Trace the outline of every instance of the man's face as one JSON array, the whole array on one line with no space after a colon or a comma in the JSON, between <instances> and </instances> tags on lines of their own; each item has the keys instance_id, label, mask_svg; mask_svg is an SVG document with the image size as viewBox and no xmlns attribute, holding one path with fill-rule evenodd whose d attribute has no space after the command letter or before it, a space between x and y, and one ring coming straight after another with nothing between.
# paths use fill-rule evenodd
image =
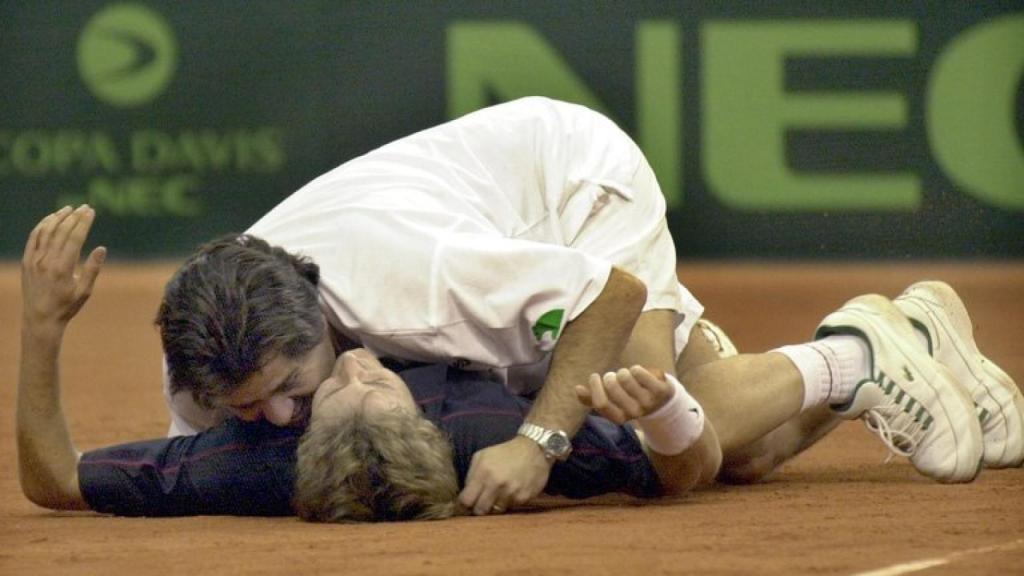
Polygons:
<instances>
[{"instance_id":1,"label":"man's face","mask_svg":"<svg viewBox=\"0 0 1024 576\"><path fill-rule=\"evenodd\" d=\"M360 348L343 353L337 360L333 375L324 382L317 391L313 399L312 410L313 418L347 418L361 411L368 413L378 410L388 411L399 410L416 413L418 408L407 386L398 374L386 368L370 353Z\"/></svg>"},{"instance_id":2,"label":"man's face","mask_svg":"<svg viewBox=\"0 0 1024 576\"><path fill-rule=\"evenodd\" d=\"M224 397L222 405L235 416L246 421L254 421L264 418L278 426L303 425L308 421L312 396L322 382L330 376L335 360L334 350L329 336L325 335L324 339L306 355L292 360L280 354L273 357L257 372L253 374L236 390Z\"/></svg>"}]
</instances>

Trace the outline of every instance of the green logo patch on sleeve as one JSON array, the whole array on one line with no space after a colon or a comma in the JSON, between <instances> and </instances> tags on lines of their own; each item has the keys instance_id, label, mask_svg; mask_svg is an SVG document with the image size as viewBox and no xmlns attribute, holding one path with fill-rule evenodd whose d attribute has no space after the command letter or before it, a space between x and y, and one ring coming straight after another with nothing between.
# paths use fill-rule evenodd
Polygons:
<instances>
[{"instance_id":1,"label":"green logo patch on sleeve","mask_svg":"<svg viewBox=\"0 0 1024 576\"><path fill-rule=\"evenodd\" d=\"M546 349L551 346L558 337L560 332L564 315L564 309L553 309L543 314L534 325L532 328L533 333L537 341Z\"/></svg>"}]
</instances>

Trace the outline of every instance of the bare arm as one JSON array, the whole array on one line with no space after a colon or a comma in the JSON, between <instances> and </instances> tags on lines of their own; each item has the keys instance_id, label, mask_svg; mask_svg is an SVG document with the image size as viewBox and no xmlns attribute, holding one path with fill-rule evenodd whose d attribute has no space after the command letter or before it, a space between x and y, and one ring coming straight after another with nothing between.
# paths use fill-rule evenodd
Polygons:
<instances>
[{"instance_id":1,"label":"bare arm","mask_svg":"<svg viewBox=\"0 0 1024 576\"><path fill-rule=\"evenodd\" d=\"M710 421L706 421L704 431L696 443L679 455L665 455L657 453L645 445L645 449L657 474L666 495L679 495L697 488L706 487L714 483L722 462L722 454L717 437Z\"/></svg>"},{"instance_id":2,"label":"bare arm","mask_svg":"<svg viewBox=\"0 0 1024 576\"><path fill-rule=\"evenodd\" d=\"M617 365L646 299L646 289L638 279L626 272L613 268L603 290L585 311L567 325L554 350L548 377L525 421L548 428L563 430L571 436L578 430L589 410L576 399L575 385L585 382L590 373L603 371ZM474 455L464 488L459 497L461 503L476 514L485 514L506 509L511 505L525 503L542 491L549 477L551 464L545 458L536 443L520 435L510 441L479 451Z\"/></svg>"},{"instance_id":3,"label":"bare arm","mask_svg":"<svg viewBox=\"0 0 1024 576\"><path fill-rule=\"evenodd\" d=\"M61 406L58 367L61 344L67 325L88 298L105 256L105 249L99 248L93 251L83 265L79 265L81 249L96 214L87 206L73 211L66 208L43 219L32 232L27 243L22 263L23 321L21 333L21 355L16 413L19 477L23 493L30 500L40 506L55 509L88 509L78 487L77 466L80 456L73 446Z\"/></svg>"},{"instance_id":4,"label":"bare arm","mask_svg":"<svg viewBox=\"0 0 1024 576\"><path fill-rule=\"evenodd\" d=\"M653 448L654 443L647 441L644 417L654 414L680 394L685 394L682 388L676 390L657 369L649 370L639 366L612 372L591 375L587 386L577 386L575 390L580 402L591 407L599 414L620 425L639 418L640 435L644 440L644 448L657 474L665 495L679 495L697 487L709 485L713 482L721 465L722 457L717 436L710 422L704 420L702 430L689 446L676 453L661 453ZM668 432L673 436L677 431L685 437L685 431L673 426ZM683 426L684 422L673 419L669 421ZM664 423L658 431L662 434L666 432Z\"/></svg>"},{"instance_id":5,"label":"bare arm","mask_svg":"<svg viewBox=\"0 0 1024 576\"><path fill-rule=\"evenodd\" d=\"M57 361L60 345L59 338L37 335L22 329L22 350L16 420L18 451L19 476L23 493L31 501L40 506L56 509L87 509L77 486L77 464L80 455L74 449L61 408Z\"/></svg>"},{"instance_id":6,"label":"bare arm","mask_svg":"<svg viewBox=\"0 0 1024 576\"><path fill-rule=\"evenodd\" d=\"M619 365L619 360L646 299L646 289L638 279L626 272L613 268L603 291L588 308L567 326L554 351L547 379L525 421L552 429L560 429L573 436L589 412L589 408L578 401L574 387L587 381L589 375L595 372L603 372Z\"/></svg>"}]
</instances>

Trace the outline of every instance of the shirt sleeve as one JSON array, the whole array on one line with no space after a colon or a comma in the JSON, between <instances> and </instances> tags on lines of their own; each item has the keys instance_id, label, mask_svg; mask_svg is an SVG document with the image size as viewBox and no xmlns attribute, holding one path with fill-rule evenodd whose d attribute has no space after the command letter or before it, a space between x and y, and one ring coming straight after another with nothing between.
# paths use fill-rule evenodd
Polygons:
<instances>
[{"instance_id":1,"label":"shirt sleeve","mask_svg":"<svg viewBox=\"0 0 1024 576\"><path fill-rule=\"evenodd\" d=\"M247 423L232 420L201 434L129 443L86 452L78 464L79 487L90 508L99 512L128 516L246 515L259 516L289 515L293 513L290 503L293 492L295 452L301 431L293 428L280 428L267 423Z\"/></svg>"},{"instance_id":2,"label":"shirt sleeve","mask_svg":"<svg viewBox=\"0 0 1024 576\"><path fill-rule=\"evenodd\" d=\"M581 314L598 296L604 288L611 270L610 264L571 248L531 241L470 234L452 234L442 240L435 258L432 306L437 328L436 338L432 343L444 357L464 358L487 366L506 367L537 362L554 348L566 324Z\"/></svg>"}]
</instances>

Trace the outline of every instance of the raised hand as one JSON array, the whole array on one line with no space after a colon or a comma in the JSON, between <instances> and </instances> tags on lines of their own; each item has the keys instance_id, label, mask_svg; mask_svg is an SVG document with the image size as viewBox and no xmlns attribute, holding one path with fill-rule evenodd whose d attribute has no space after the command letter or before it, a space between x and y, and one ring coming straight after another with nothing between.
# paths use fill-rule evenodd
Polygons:
<instances>
[{"instance_id":1,"label":"raised hand","mask_svg":"<svg viewBox=\"0 0 1024 576\"><path fill-rule=\"evenodd\" d=\"M82 263L81 252L95 217L95 211L86 204L73 210L68 206L42 219L31 232L26 245L22 262L22 288L26 328L34 330L54 330L61 332L89 298L96 280L106 256L106 249L102 247L95 248Z\"/></svg>"},{"instance_id":2,"label":"raised hand","mask_svg":"<svg viewBox=\"0 0 1024 576\"><path fill-rule=\"evenodd\" d=\"M22 283L24 314L16 416L20 484L26 497L38 505L55 509L84 509L88 507L78 487L77 474L78 454L72 442L60 402L59 355L66 326L88 299L106 255L105 248L94 249L84 263L80 263L81 251L95 217L93 209L84 205L74 210L66 207L46 217L32 230L26 245L22 262Z\"/></svg>"}]
</instances>

